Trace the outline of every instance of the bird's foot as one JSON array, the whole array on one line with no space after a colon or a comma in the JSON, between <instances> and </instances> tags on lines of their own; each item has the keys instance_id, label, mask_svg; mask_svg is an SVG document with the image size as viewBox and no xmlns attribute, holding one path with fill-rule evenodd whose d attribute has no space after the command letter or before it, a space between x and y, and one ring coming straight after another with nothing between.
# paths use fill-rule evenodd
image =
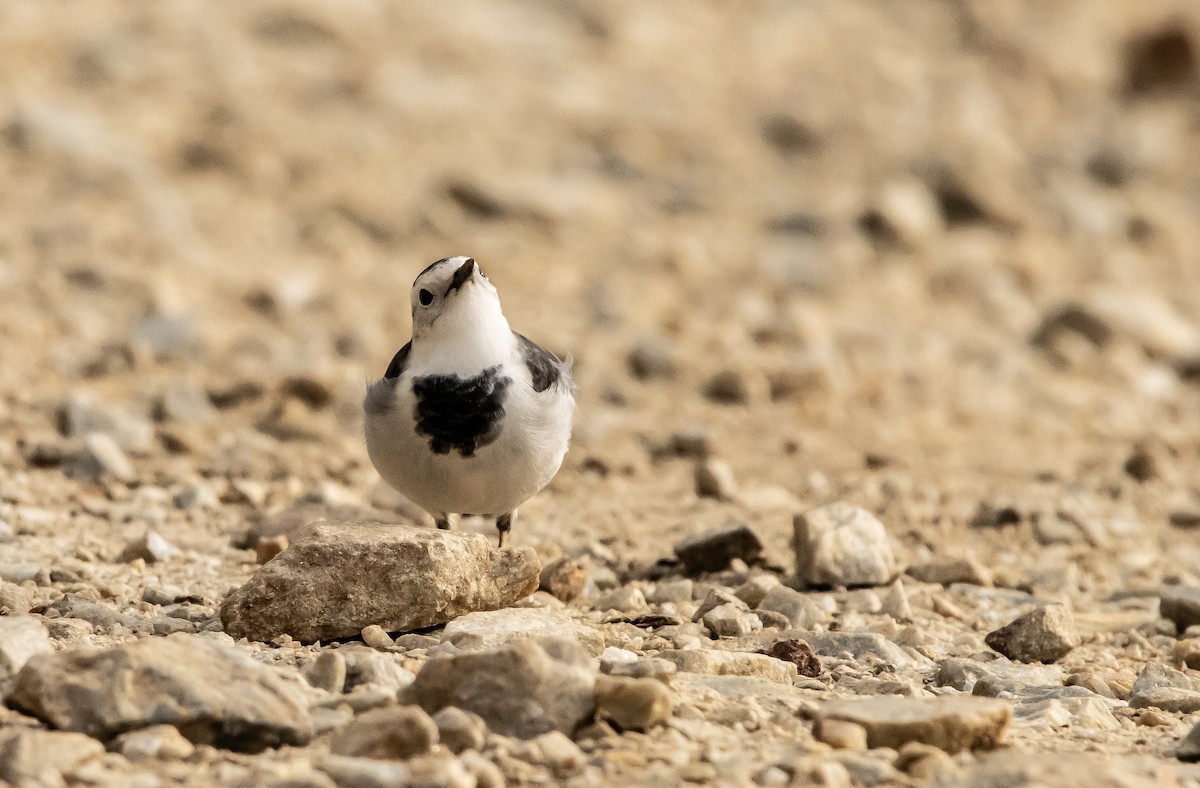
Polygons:
<instances>
[{"instance_id":1,"label":"bird's foot","mask_svg":"<svg viewBox=\"0 0 1200 788\"><path fill-rule=\"evenodd\" d=\"M516 517L516 510L498 516L496 524L498 531L498 548L504 548L513 523Z\"/></svg>"}]
</instances>

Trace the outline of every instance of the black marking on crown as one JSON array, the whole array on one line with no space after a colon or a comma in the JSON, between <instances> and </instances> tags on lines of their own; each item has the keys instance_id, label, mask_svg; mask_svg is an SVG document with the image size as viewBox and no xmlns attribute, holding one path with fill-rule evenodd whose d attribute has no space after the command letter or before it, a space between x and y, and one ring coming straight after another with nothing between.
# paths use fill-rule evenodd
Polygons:
<instances>
[{"instance_id":1,"label":"black marking on crown","mask_svg":"<svg viewBox=\"0 0 1200 788\"><path fill-rule=\"evenodd\" d=\"M413 379L415 431L428 438L430 447L436 454L446 454L456 449L463 457L472 457L476 450L495 441L503 430L504 404L511 379L501 374L501 367L497 364L467 379L456 375L429 375Z\"/></svg>"},{"instance_id":2,"label":"black marking on crown","mask_svg":"<svg viewBox=\"0 0 1200 788\"><path fill-rule=\"evenodd\" d=\"M560 384L563 378L562 363L556 356L519 333L516 335L521 353L531 376L533 387L536 392L542 392L554 385Z\"/></svg>"},{"instance_id":3,"label":"black marking on crown","mask_svg":"<svg viewBox=\"0 0 1200 788\"><path fill-rule=\"evenodd\" d=\"M409 356L411 349L411 339L395 355L391 361L384 374L384 379L395 379L401 376L407 367Z\"/></svg>"}]
</instances>

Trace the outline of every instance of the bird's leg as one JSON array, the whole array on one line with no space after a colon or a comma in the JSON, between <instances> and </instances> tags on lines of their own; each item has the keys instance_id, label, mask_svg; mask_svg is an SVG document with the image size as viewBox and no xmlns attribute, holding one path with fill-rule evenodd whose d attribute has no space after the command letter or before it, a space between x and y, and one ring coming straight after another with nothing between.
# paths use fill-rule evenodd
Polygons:
<instances>
[{"instance_id":1,"label":"bird's leg","mask_svg":"<svg viewBox=\"0 0 1200 788\"><path fill-rule=\"evenodd\" d=\"M516 518L517 512L515 509L507 513L498 516L496 524L499 533L498 542L498 547L503 548L512 525Z\"/></svg>"},{"instance_id":2,"label":"bird's leg","mask_svg":"<svg viewBox=\"0 0 1200 788\"><path fill-rule=\"evenodd\" d=\"M451 527L450 516L447 514L439 514L435 516L435 521L436 527L440 530L449 530Z\"/></svg>"}]
</instances>

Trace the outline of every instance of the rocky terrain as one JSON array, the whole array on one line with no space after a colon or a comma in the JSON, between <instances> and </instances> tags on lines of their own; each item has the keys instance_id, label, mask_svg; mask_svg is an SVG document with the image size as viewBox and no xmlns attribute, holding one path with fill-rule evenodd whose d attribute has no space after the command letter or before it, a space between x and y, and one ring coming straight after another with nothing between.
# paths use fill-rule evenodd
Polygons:
<instances>
[{"instance_id":1,"label":"rocky terrain","mask_svg":"<svg viewBox=\"0 0 1200 788\"><path fill-rule=\"evenodd\" d=\"M0 639L0 781L23 786L963 785L1200 785L1200 360L1200 7L1190 0L724 2L315 2L230 3L8 0L0 6ZM479 259L521 333L573 359L581 394L572 451L553 485L523 507L509 549L498 550L492 524L470 518L443 533L378 480L361 441L361 395L408 336L409 283L428 262L455 253Z\"/></svg>"}]
</instances>

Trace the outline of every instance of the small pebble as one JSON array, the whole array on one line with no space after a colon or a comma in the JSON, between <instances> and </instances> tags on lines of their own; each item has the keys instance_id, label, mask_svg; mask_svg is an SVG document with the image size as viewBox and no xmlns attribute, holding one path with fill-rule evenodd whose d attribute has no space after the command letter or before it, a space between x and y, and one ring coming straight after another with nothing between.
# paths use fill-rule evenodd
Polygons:
<instances>
[{"instance_id":1,"label":"small pebble","mask_svg":"<svg viewBox=\"0 0 1200 788\"><path fill-rule=\"evenodd\" d=\"M322 652L315 661L308 666L304 673L305 677L312 686L326 691L333 694L341 693L345 686L347 671L346 659L338 650L328 650Z\"/></svg>"},{"instance_id":2,"label":"small pebble","mask_svg":"<svg viewBox=\"0 0 1200 788\"><path fill-rule=\"evenodd\" d=\"M262 536L258 538L255 549L256 555L256 562L263 565L288 548L289 542L287 535L283 534L272 536Z\"/></svg>"},{"instance_id":3,"label":"small pebble","mask_svg":"<svg viewBox=\"0 0 1200 788\"><path fill-rule=\"evenodd\" d=\"M588 574L583 565L568 557L564 556L550 562L544 566L541 572L539 586L540 590L545 591L561 601L569 603L579 597L587 583Z\"/></svg>"},{"instance_id":4,"label":"small pebble","mask_svg":"<svg viewBox=\"0 0 1200 788\"><path fill-rule=\"evenodd\" d=\"M820 659L806 642L796 639L786 639L774 642L764 653L776 659L794 664L797 670L798 675L810 678L821 676L822 666Z\"/></svg>"},{"instance_id":5,"label":"small pebble","mask_svg":"<svg viewBox=\"0 0 1200 788\"><path fill-rule=\"evenodd\" d=\"M438 731L439 742L453 753L458 754L466 750L479 750L483 748L487 731L485 721L476 714L449 705L432 716Z\"/></svg>"},{"instance_id":6,"label":"small pebble","mask_svg":"<svg viewBox=\"0 0 1200 788\"><path fill-rule=\"evenodd\" d=\"M678 373L678 364L673 346L664 340L656 339L647 339L638 343L630 353L627 360L630 371L637 378L642 380L663 379L674 379Z\"/></svg>"},{"instance_id":7,"label":"small pebble","mask_svg":"<svg viewBox=\"0 0 1200 788\"><path fill-rule=\"evenodd\" d=\"M388 649L395 645L393 639L378 625L373 624L366 627L362 630L361 635L363 642L372 648L382 650Z\"/></svg>"},{"instance_id":8,"label":"small pebble","mask_svg":"<svg viewBox=\"0 0 1200 788\"><path fill-rule=\"evenodd\" d=\"M839 750L867 750L867 734L865 729L861 726L851 722L830 719L824 721L817 727L815 732L817 740Z\"/></svg>"},{"instance_id":9,"label":"small pebble","mask_svg":"<svg viewBox=\"0 0 1200 788\"><path fill-rule=\"evenodd\" d=\"M596 685L596 702L600 716L611 721L622 729L643 731L667 721L671 716L674 705L674 698L670 689L660 681L652 678L630 678L607 676L599 676Z\"/></svg>"},{"instance_id":10,"label":"small pebble","mask_svg":"<svg viewBox=\"0 0 1200 788\"><path fill-rule=\"evenodd\" d=\"M700 497L714 498L718 500L727 501L733 500L737 492L737 486L732 468L726 461L714 458L708 458L697 463L694 473L695 487L696 494Z\"/></svg>"}]
</instances>

